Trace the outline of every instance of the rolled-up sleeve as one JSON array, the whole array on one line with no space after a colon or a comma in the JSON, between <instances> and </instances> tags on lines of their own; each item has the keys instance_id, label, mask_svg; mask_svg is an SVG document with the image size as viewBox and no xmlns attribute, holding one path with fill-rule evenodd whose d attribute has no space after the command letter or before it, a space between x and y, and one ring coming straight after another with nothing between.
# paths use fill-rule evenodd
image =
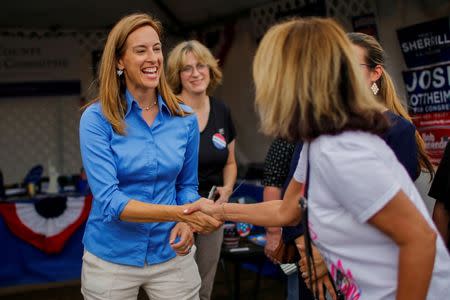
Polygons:
<instances>
[{"instance_id":1,"label":"rolled-up sleeve","mask_svg":"<svg viewBox=\"0 0 450 300\"><path fill-rule=\"evenodd\" d=\"M113 219L119 219L120 215L130 198L119 189L119 182L117 178L117 169L110 143L113 132L111 126L103 117L99 111L98 107L90 106L83 114L80 121L79 136L80 134L80 146L83 165L86 171L88 182L95 200L100 206L105 222L111 221Z\"/></svg>"},{"instance_id":2,"label":"rolled-up sleeve","mask_svg":"<svg viewBox=\"0 0 450 300\"><path fill-rule=\"evenodd\" d=\"M198 162L199 142L200 138L198 125L196 115L191 115L186 117L186 121L189 120L188 140L186 148L185 157L182 169L181 170L177 177L176 184L176 200L179 205L193 202L199 199L201 197L198 193Z\"/></svg>"}]
</instances>

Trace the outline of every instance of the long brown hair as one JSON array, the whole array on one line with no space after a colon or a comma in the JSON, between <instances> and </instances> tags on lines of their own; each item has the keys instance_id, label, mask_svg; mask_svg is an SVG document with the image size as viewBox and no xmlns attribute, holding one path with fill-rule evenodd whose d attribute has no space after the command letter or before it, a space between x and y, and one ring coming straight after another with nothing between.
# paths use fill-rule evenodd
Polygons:
<instances>
[{"instance_id":1,"label":"long brown hair","mask_svg":"<svg viewBox=\"0 0 450 300\"><path fill-rule=\"evenodd\" d=\"M376 82L379 87L379 92L377 95L377 99L390 110L396 114L406 119L412 123L412 119L403 105L396 91L392 80L389 74L385 69L386 56L385 52L377 40L372 36L362 33L355 32L347 34L352 43L364 49L365 51L365 59L368 66L373 69L377 66L382 66L382 73L380 79ZM415 137L418 150L419 170L425 170L430 173L431 181L435 172L425 148L425 143L418 131L416 129L415 133Z\"/></svg>"},{"instance_id":2,"label":"long brown hair","mask_svg":"<svg viewBox=\"0 0 450 300\"><path fill-rule=\"evenodd\" d=\"M305 18L292 20L274 26L265 34L257 50L253 65L253 74L256 91L256 105L260 116L262 131L267 134L282 137L293 141L304 140L311 140L323 134L337 134L346 130L360 130L380 134L387 129L388 123L382 112L383 108L374 98L365 86L361 78L359 67L356 62L350 42L339 25L331 19L321 18Z\"/></svg>"},{"instance_id":3,"label":"long brown hair","mask_svg":"<svg viewBox=\"0 0 450 300\"><path fill-rule=\"evenodd\" d=\"M99 74L99 96L92 102L100 101L103 113L105 117L111 124L115 132L125 135L125 125L124 118L127 108L124 93L126 88L125 81L122 76L117 76L116 72L118 61L125 51L126 40L131 33L144 26L151 26L157 33L160 38L162 34L162 27L160 23L148 15L143 13L136 13L124 17L118 21L109 34L103 52L100 63ZM181 108L179 104L181 102L175 95L168 85L162 68L159 82L157 89L165 101L172 115L179 116L183 116L186 114Z\"/></svg>"}]
</instances>

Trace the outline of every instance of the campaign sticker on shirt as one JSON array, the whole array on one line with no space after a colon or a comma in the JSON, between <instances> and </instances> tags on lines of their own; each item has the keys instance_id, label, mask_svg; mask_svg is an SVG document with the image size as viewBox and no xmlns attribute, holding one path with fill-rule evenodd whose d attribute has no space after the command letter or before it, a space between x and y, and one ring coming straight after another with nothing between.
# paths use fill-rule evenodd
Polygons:
<instances>
[{"instance_id":1,"label":"campaign sticker on shirt","mask_svg":"<svg viewBox=\"0 0 450 300\"><path fill-rule=\"evenodd\" d=\"M225 138L222 134L218 133L217 133L213 135L212 140L213 144L217 149L222 150L226 148L226 142Z\"/></svg>"}]
</instances>

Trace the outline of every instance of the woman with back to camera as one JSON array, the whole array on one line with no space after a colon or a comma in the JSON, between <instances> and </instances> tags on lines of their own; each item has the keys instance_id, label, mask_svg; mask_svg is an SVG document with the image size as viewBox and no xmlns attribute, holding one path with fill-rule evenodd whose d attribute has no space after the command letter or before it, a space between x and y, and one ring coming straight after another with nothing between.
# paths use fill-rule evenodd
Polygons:
<instances>
[{"instance_id":1,"label":"woman with back to camera","mask_svg":"<svg viewBox=\"0 0 450 300\"><path fill-rule=\"evenodd\" d=\"M364 80L376 98L385 108L384 114L389 121L389 128L382 136L386 143L393 151L400 163L404 166L412 180L415 181L419 176L422 170L427 171L430 175L430 180L432 180L434 175L434 169L425 150L425 143L413 124L411 118L402 104L397 94L391 78L389 74L385 69L386 55L383 49L376 39L368 34L354 32L346 34L350 40L360 66L361 66ZM306 155L302 155L299 163L300 175L298 179L301 182L305 182ZM303 238L299 238L297 242L300 252L304 253L304 242ZM317 270L326 270L323 266L316 265ZM305 270L306 266L303 264L300 269Z\"/></svg>"},{"instance_id":2,"label":"woman with back to camera","mask_svg":"<svg viewBox=\"0 0 450 300\"><path fill-rule=\"evenodd\" d=\"M198 172L199 178L199 194L206 199L213 185L217 187L216 199L217 204L228 202L236 180L237 168L235 157L235 140L236 134L229 109L222 101L210 96L214 90L221 82L222 73L216 60L208 49L198 41L192 40L179 43L170 53L168 57L167 70L168 81L174 91L182 101L193 109L197 116L200 133L199 166ZM223 237L223 230L218 230L209 234L196 236L195 243L197 250L195 256L202 282L200 290L200 299L205 300L210 299L212 290Z\"/></svg>"},{"instance_id":3,"label":"woman with back to camera","mask_svg":"<svg viewBox=\"0 0 450 300\"><path fill-rule=\"evenodd\" d=\"M181 105L166 83L164 75L160 23L145 14L132 14L121 19L110 32L102 56L99 75L99 97L87 106L80 120L80 144L83 163L94 198L83 240L85 251L82 269L82 293L85 299L136 299L141 286L152 299L198 299L200 279L191 248L193 241L192 227L196 230L209 232L219 227L222 223L204 214L188 218L182 214L183 206L200 198L197 192L198 127L196 118L186 106Z\"/></svg>"},{"instance_id":4,"label":"woman with back to camera","mask_svg":"<svg viewBox=\"0 0 450 300\"><path fill-rule=\"evenodd\" d=\"M306 152L309 171L307 194L308 225L311 238L324 257L337 289L341 290L346 299L400 300L423 299L445 299L450 291L450 259L422 200L411 179L392 151L381 138L388 128L388 122L382 112L386 109L373 98L361 77L361 71L350 42L343 30L332 19L309 18L289 21L275 26L268 31L262 40L256 54L253 69L256 91L256 100L264 132L274 136L279 136L294 140L304 140L310 150ZM190 206L186 213L199 209L222 220L241 221L264 226L278 226L298 222L302 217L297 199L302 186L296 173L286 192L284 200L248 205L229 203L214 205L206 201L200 201Z\"/></svg>"}]
</instances>

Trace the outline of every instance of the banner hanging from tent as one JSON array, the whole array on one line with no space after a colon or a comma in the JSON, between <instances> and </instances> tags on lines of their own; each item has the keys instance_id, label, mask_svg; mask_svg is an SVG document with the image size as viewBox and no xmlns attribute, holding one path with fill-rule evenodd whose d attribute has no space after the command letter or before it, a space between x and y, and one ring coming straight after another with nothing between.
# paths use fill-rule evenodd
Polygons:
<instances>
[{"instance_id":1,"label":"banner hanging from tent","mask_svg":"<svg viewBox=\"0 0 450 300\"><path fill-rule=\"evenodd\" d=\"M2 36L0 43L0 97L37 96L62 95L69 95L80 94L80 48L75 39L70 37L51 37L47 38L43 37L21 36Z\"/></svg>"}]
</instances>

